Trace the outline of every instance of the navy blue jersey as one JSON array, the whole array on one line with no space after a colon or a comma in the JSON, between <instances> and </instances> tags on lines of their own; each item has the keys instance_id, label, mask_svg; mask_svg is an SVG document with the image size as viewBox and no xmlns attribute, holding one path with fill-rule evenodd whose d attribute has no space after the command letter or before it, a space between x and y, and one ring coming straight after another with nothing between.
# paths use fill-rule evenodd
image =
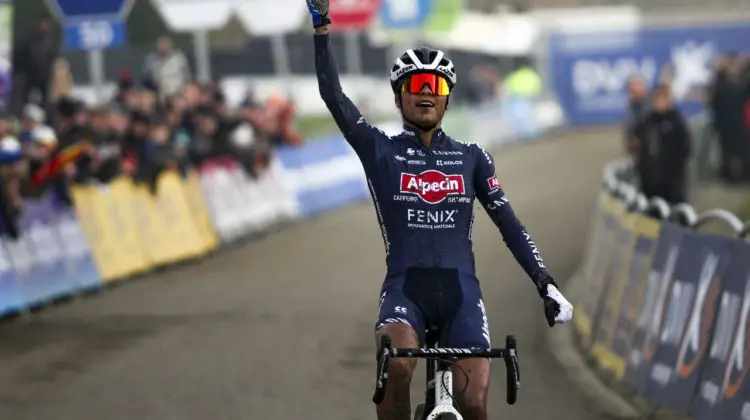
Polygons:
<instances>
[{"instance_id":1,"label":"navy blue jersey","mask_svg":"<svg viewBox=\"0 0 750 420\"><path fill-rule=\"evenodd\" d=\"M357 108L343 92L335 64L329 48L329 35L314 35L317 78L321 96L341 131L362 162L385 243L388 276L403 274L409 267L430 267L454 269L474 277L475 266L472 244L472 231L474 219L474 201L476 197L499 229L506 244L525 271L535 282L547 276L545 265L537 248L527 232L515 215L496 175L492 156L478 144L461 142L451 138L441 130L436 131L429 147L424 145L417 134L406 126L400 135L390 136L368 124Z\"/></svg>"}]
</instances>

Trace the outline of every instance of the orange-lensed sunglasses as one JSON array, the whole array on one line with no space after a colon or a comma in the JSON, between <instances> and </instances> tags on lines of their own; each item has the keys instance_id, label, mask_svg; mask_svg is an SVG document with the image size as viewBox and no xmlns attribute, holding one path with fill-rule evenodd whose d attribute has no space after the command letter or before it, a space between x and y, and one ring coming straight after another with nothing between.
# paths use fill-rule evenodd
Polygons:
<instances>
[{"instance_id":1,"label":"orange-lensed sunglasses","mask_svg":"<svg viewBox=\"0 0 750 420\"><path fill-rule=\"evenodd\" d=\"M442 96L448 96L450 92L450 88L448 82L444 77L433 74L423 73L408 75L401 87L401 92L407 92L413 94L419 94L425 85L427 85L431 91L433 95Z\"/></svg>"}]
</instances>

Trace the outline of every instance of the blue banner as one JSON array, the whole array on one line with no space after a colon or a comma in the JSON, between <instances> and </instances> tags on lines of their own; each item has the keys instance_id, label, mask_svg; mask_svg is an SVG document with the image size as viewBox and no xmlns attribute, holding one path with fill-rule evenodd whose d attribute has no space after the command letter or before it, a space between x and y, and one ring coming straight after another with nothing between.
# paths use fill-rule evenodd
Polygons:
<instances>
[{"instance_id":1,"label":"blue banner","mask_svg":"<svg viewBox=\"0 0 750 420\"><path fill-rule=\"evenodd\" d=\"M723 276L728 265L735 242L734 238L700 234L689 231L683 238L672 283L668 290L657 345L657 349L651 362L644 392L646 398L656 403L667 406L682 413L688 412L701 371L700 367L708 351L719 302Z\"/></svg>"},{"instance_id":2,"label":"blue banner","mask_svg":"<svg viewBox=\"0 0 750 420\"><path fill-rule=\"evenodd\" d=\"M287 187L293 192L301 217L310 217L326 211L338 208L350 203L367 199L369 194L362 165L349 144L340 136L332 136L326 139L312 140L299 147L283 147L278 149L277 155Z\"/></svg>"},{"instance_id":3,"label":"blue banner","mask_svg":"<svg viewBox=\"0 0 750 420\"><path fill-rule=\"evenodd\" d=\"M101 284L101 277L92 256L90 248L82 229L81 225L76 216L73 209L62 206L56 209L55 228L65 257L64 262L64 271L61 273L65 279L65 283L69 284L77 291L84 291L98 288Z\"/></svg>"},{"instance_id":4,"label":"blue banner","mask_svg":"<svg viewBox=\"0 0 750 420\"><path fill-rule=\"evenodd\" d=\"M40 200L29 200L24 203L24 211L21 221L21 236L16 240L6 240L5 243L11 259L16 279L18 282L21 294L26 304L31 307L43 304L62 296L69 294L74 288L67 278L59 276L65 269L63 251L56 230L56 216L50 201L46 199Z\"/></svg>"},{"instance_id":5,"label":"blue banner","mask_svg":"<svg viewBox=\"0 0 750 420\"><path fill-rule=\"evenodd\" d=\"M632 388L642 391L645 387L648 373L658 346L659 335L667 301L669 291L671 287L683 237L686 231L679 227L665 222L662 226L645 291L646 299L639 314L633 334L633 341L625 373L625 379Z\"/></svg>"},{"instance_id":6,"label":"blue banner","mask_svg":"<svg viewBox=\"0 0 750 420\"><path fill-rule=\"evenodd\" d=\"M381 11L380 15L382 27L389 29L417 29L423 25L432 12L434 7L434 0L386 0L381 2Z\"/></svg>"},{"instance_id":7,"label":"blue banner","mask_svg":"<svg viewBox=\"0 0 750 420\"><path fill-rule=\"evenodd\" d=\"M627 106L627 81L632 75L640 74L652 87L664 78L670 82L674 96L682 110L689 116L702 110L700 89L711 82L713 63L718 54L732 51L741 52L750 50L746 40L750 38L750 24L671 28L661 28L610 30L599 30L594 34L587 32L560 32L552 34L549 41L550 79L569 123L577 125L610 124L620 122L625 118Z\"/></svg>"},{"instance_id":8,"label":"blue banner","mask_svg":"<svg viewBox=\"0 0 750 420\"><path fill-rule=\"evenodd\" d=\"M18 283L15 278L10 258L5 248L4 239L0 239L0 317L4 316L11 313L15 313L23 309L25 305L22 298Z\"/></svg>"}]
</instances>

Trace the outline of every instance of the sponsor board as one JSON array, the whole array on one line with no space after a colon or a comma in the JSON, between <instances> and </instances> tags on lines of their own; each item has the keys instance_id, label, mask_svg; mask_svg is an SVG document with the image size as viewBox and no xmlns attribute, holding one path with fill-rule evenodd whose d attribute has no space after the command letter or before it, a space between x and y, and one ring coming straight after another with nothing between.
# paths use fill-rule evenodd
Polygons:
<instances>
[{"instance_id":1,"label":"sponsor board","mask_svg":"<svg viewBox=\"0 0 750 420\"><path fill-rule=\"evenodd\" d=\"M643 394L650 400L670 407L684 414L689 410L693 394L698 382L701 371L700 366L708 353L722 289L722 279L729 262L734 241L732 238L688 232L683 237L672 281L667 291L663 315L658 337L654 339L656 349L646 374L646 380Z\"/></svg>"}]
</instances>

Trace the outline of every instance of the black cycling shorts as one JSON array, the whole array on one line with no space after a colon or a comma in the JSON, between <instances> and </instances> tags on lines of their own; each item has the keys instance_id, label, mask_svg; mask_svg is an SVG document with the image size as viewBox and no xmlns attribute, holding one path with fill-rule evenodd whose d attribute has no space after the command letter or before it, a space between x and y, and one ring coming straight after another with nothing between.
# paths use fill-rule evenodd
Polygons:
<instances>
[{"instance_id":1,"label":"black cycling shorts","mask_svg":"<svg viewBox=\"0 0 750 420\"><path fill-rule=\"evenodd\" d=\"M435 268L412 268L407 270L406 274L391 276L386 279L382 288L376 326L376 330L392 323L401 323L409 325L416 331L421 345L425 346L425 333L428 328L436 328L440 331L439 345L443 347L466 348L490 348L491 343L487 316L478 280L475 276L459 273L458 270Z\"/></svg>"}]
</instances>

